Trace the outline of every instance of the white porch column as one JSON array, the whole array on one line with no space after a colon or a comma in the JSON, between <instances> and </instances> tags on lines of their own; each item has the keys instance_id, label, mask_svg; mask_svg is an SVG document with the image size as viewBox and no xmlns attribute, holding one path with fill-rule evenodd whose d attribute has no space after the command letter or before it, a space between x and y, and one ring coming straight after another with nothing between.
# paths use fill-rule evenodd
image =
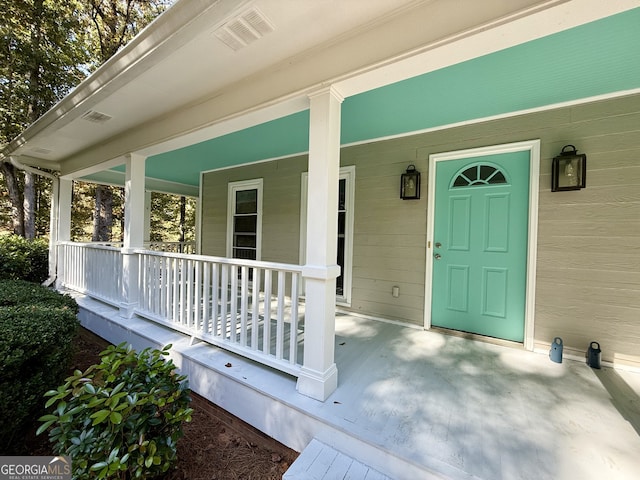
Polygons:
<instances>
[{"instance_id":1,"label":"white porch column","mask_svg":"<svg viewBox=\"0 0 640 480\"><path fill-rule=\"evenodd\" d=\"M71 237L71 216L72 200L73 180L62 178L53 181L51 213L56 217L51 219L50 260L50 275L52 275L51 269L55 267L56 283L56 288L61 288L65 279L64 262L64 252L57 247L58 242L70 241ZM55 223L55 230L53 227Z\"/></svg>"},{"instance_id":2,"label":"white porch column","mask_svg":"<svg viewBox=\"0 0 640 480\"><path fill-rule=\"evenodd\" d=\"M127 156L125 163L126 168L125 183L125 206L124 239L122 251L123 256L122 287L122 301L120 309L120 315L127 318L131 318L138 303L138 274L139 268L137 255L133 253L136 248L143 248L145 224L145 156L132 153Z\"/></svg>"},{"instance_id":3,"label":"white porch column","mask_svg":"<svg viewBox=\"0 0 640 480\"><path fill-rule=\"evenodd\" d=\"M306 287L304 361L301 374L298 379L297 388L300 393L324 401L337 387L337 370L334 359L335 325L335 301L336 279L341 270L337 263L337 224L339 172L341 103L344 99L332 86L310 96L310 119L308 185L306 262L303 271Z\"/></svg>"}]
</instances>

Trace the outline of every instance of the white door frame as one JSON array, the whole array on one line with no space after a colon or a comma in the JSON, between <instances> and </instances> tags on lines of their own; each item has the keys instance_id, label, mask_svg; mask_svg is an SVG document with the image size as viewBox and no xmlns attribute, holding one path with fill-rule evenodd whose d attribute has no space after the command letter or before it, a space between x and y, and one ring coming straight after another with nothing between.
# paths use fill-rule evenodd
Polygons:
<instances>
[{"instance_id":1,"label":"white door frame","mask_svg":"<svg viewBox=\"0 0 640 480\"><path fill-rule=\"evenodd\" d=\"M529 205L527 262L524 336L524 348L532 351L534 347L535 286L536 278L537 241L538 219L539 178L540 158L540 139L520 142L433 154L429 155L428 186L427 230L424 323L424 329L431 329L433 257L436 172L438 162L465 158L524 151L529 151L530 156Z\"/></svg>"}]
</instances>

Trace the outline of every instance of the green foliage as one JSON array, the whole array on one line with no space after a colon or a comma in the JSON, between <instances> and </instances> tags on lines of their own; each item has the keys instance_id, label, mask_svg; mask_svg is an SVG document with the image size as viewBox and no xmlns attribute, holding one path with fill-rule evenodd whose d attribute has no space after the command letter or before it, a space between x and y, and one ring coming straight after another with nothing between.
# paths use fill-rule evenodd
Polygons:
<instances>
[{"instance_id":1,"label":"green foliage","mask_svg":"<svg viewBox=\"0 0 640 480\"><path fill-rule=\"evenodd\" d=\"M16 137L22 130L50 108L85 76L83 67L89 60L83 24L79 15L81 3L76 0L61 2L48 0L0 1L0 96L0 144L6 143Z\"/></svg>"},{"instance_id":2,"label":"green foliage","mask_svg":"<svg viewBox=\"0 0 640 480\"><path fill-rule=\"evenodd\" d=\"M21 132L40 117L84 79L86 75L106 61L156 17L170 6L174 0L8 0L0 2L0 148L19 136ZM24 229L16 226L24 223L17 211L22 208L23 181L20 177L13 199L8 198L9 182L5 175L0 175L0 182L5 188L0 191L0 230L12 230L20 234ZM46 202L42 200L41 186L36 184L36 198L31 199L36 205L36 229L40 233L49 227L46 218Z\"/></svg>"},{"instance_id":3,"label":"green foliage","mask_svg":"<svg viewBox=\"0 0 640 480\"><path fill-rule=\"evenodd\" d=\"M20 446L13 441L14 435L25 430L42 410L41 398L46 391L57 386L67 373L73 353L73 340L78 328L77 314L78 308L73 299L33 283L17 280L0 280L0 364L2 368L0 376L0 453L16 453Z\"/></svg>"},{"instance_id":4,"label":"green foliage","mask_svg":"<svg viewBox=\"0 0 640 480\"><path fill-rule=\"evenodd\" d=\"M150 478L167 471L177 460L177 441L182 435L182 422L191 420L190 398L185 376L176 375L173 361L164 359L172 345L160 350L146 349L138 353L124 343L116 347L111 346L101 353L101 363L90 367L84 372L77 370L59 387L46 393L46 408L54 407L50 413L41 417L42 424L38 430L38 435L50 428L49 435L57 455L70 455L73 459L73 479L106 478L111 479Z\"/></svg>"},{"instance_id":5,"label":"green foliage","mask_svg":"<svg viewBox=\"0 0 640 480\"><path fill-rule=\"evenodd\" d=\"M181 228L180 221L180 196L155 192L152 192L151 199L150 237L151 241L161 241L174 242L180 240L180 232ZM183 226L184 230L184 237L185 241L193 241L195 238L195 220L196 204L195 199L188 197L185 202L185 221Z\"/></svg>"},{"instance_id":6,"label":"green foliage","mask_svg":"<svg viewBox=\"0 0 640 480\"><path fill-rule=\"evenodd\" d=\"M18 235L0 235L0 279L21 279L33 282L41 283L48 278L48 243L42 239L27 240Z\"/></svg>"}]
</instances>

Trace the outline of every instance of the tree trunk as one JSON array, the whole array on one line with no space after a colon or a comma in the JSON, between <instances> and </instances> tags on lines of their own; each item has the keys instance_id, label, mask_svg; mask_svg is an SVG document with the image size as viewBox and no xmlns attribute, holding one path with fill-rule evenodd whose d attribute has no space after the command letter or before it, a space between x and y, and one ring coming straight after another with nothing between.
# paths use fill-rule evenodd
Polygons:
<instances>
[{"instance_id":1,"label":"tree trunk","mask_svg":"<svg viewBox=\"0 0 640 480\"><path fill-rule=\"evenodd\" d=\"M18 181L16 168L11 164L4 162L0 162L0 170L4 177L11 204L11 215L13 232L18 235L23 236L25 235L23 200L22 190Z\"/></svg>"},{"instance_id":2,"label":"tree trunk","mask_svg":"<svg viewBox=\"0 0 640 480\"><path fill-rule=\"evenodd\" d=\"M35 203L36 193L35 177L33 173L25 172L24 175L25 179L24 184L24 235L26 239L34 239L36 235L35 226L35 221L36 207Z\"/></svg>"},{"instance_id":3,"label":"tree trunk","mask_svg":"<svg viewBox=\"0 0 640 480\"><path fill-rule=\"evenodd\" d=\"M186 197L181 195L180 200L180 207L179 230L179 241L181 242L180 249L181 254L183 247L182 243L185 241L185 230L186 208Z\"/></svg>"},{"instance_id":4,"label":"tree trunk","mask_svg":"<svg viewBox=\"0 0 640 480\"><path fill-rule=\"evenodd\" d=\"M96 186L95 200L94 221L94 228L92 237L92 241L106 242L111 240L111 233L113 217L113 193L110 187L101 185Z\"/></svg>"}]
</instances>

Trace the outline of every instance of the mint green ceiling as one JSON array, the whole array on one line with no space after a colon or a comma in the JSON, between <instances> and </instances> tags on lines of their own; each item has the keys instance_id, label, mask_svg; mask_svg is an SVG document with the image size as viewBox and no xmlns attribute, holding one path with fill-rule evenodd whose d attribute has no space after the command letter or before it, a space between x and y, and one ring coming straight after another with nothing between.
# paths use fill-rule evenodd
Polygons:
<instances>
[{"instance_id":1,"label":"mint green ceiling","mask_svg":"<svg viewBox=\"0 0 640 480\"><path fill-rule=\"evenodd\" d=\"M347 98L342 105L342 121L341 142L346 144L426 129L443 125L640 87L640 7L620 14L540 39ZM187 147L147 158L147 176L197 186L199 182L199 172L308 151L309 112L305 111Z\"/></svg>"}]
</instances>

